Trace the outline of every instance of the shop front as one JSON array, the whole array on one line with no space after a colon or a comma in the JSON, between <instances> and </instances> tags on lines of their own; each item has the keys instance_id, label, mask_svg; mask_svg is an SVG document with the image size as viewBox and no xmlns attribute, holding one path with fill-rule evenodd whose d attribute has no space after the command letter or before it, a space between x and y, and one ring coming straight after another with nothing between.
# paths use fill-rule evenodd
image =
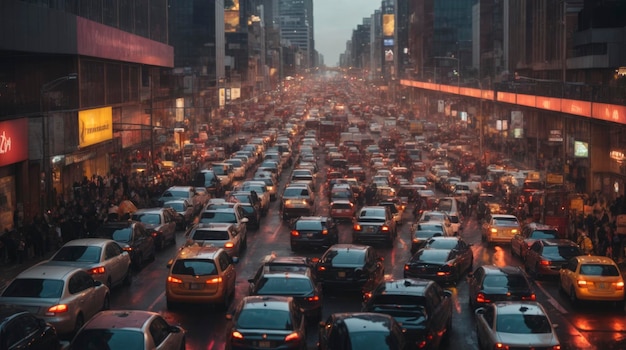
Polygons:
<instances>
[{"instance_id":1,"label":"shop front","mask_svg":"<svg viewBox=\"0 0 626 350\"><path fill-rule=\"evenodd\" d=\"M19 227L23 221L24 215L24 204L29 204L32 198L37 201L37 193L30 193L25 191L28 187L28 167L27 163L28 157L28 119L23 118L0 122L0 235ZM35 214L29 212L30 217Z\"/></svg>"}]
</instances>

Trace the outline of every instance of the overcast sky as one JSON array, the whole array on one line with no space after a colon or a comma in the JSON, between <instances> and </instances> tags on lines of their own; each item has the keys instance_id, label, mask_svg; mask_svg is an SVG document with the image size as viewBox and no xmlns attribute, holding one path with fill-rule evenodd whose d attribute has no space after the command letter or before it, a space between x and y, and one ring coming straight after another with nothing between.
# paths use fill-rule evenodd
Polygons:
<instances>
[{"instance_id":1,"label":"overcast sky","mask_svg":"<svg viewBox=\"0 0 626 350\"><path fill-rule=\"evenodd\" d=\"M316 50L324 56L324 63L328 66L337 66L339 61L339 55L345 51L346 43L351 37L352 31L356 28L358 24L362 24L364 17L369 17L373 14L375 10L380 8L382 0L314 0L314 32L315 46Z\"/></svg>"}]
</instances>

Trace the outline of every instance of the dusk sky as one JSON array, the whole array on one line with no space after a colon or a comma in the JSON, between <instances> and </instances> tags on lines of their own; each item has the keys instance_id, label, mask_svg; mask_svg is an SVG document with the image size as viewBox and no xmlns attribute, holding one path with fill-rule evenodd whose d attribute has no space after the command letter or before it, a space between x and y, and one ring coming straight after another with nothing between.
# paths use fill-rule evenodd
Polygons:
<instances>
[{"instance_id":1,"label":"dusk sky","mask_svg":"<svg viewBox=\"0 0 626 350\"><path fill-rule=\"evenodd\" d=\"M314 29L315 49L324 56L324 61L327 66L337 66L339 61L339 55L345 51L346 41L350 39L353 31L358 25L362 23L364 17L370 17L381 5L382 0L314 0Z\"/></svg>"}]
</instances>

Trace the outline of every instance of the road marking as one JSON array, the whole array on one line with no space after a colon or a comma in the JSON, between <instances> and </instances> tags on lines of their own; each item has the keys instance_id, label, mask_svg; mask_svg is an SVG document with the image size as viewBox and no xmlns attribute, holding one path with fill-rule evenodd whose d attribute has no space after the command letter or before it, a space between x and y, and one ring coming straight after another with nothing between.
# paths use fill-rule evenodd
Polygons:
<instances>
[{"instance_id":1,"label":"road marking","mask_svg":"<svg viewBox=\"0 0 626 350\"><path fill-rule=\"evenodd\" d=\"M154 311L154 309L157 303L165 297L165 292L162 292L153 302L153 303L149 305L148 310L150 311Z\"/></svg>"},{"instance_id":2,"label":"road marking","mask_svg":"<svg viewBox=\"0 0 626 350\"><path fill-rule=\"evenodd\" d=\"M559 304L547 291L539 282L534 283L548 298L548 302L552 304L560 313L565 315L569 312Z\"/></svg>"}]
</instances>

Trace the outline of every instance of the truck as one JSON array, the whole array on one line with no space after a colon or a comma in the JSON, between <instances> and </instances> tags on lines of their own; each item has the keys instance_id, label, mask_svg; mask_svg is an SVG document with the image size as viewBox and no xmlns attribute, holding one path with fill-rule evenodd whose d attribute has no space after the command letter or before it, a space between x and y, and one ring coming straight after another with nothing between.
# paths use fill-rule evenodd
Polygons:
<instances>
[{"instance_id":1,"label":"truck","mask_svg":"<svg viewBox=\"0 0 626 350\"><path fill-rule=\"evenodd\" d=\"M409 123L409 130L411 135L414 136L418 136L423 134L424 128L422 121L416 120L410 120Z\"/></svg>"}]
</instances>

